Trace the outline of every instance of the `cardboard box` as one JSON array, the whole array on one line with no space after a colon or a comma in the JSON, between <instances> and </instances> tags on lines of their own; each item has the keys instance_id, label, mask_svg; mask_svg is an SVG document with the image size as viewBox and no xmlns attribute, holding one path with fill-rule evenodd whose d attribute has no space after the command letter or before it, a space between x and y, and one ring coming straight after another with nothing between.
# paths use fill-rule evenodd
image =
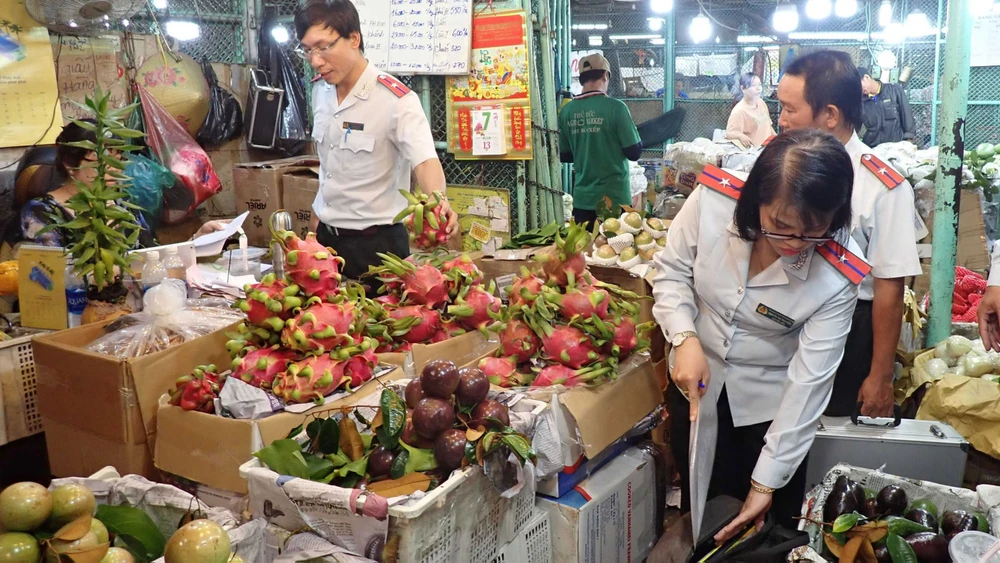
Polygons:
<instances>
[{"instance_id":1,"label":"cardboard box","mask_svg":"<svg viewBox=\"0 0 1000 563\"><path fill-rule=\"evenodd\" d=\"M617 457L636 443L642 440L640 436L622 438L605 449L592 459L581 457L576 464L565 468L557 474L538 480L536 484L536 493L550 498L559 498L568 493L595 472Z\"/></svg>"},{"instance_id":2,"label":"cardboard box","mask_svg":"<svg viewBox=\"0 0 1000 563\"><path fill-rule=\"evenodd\" d=\"M958 213L958 227L956 257L956 265L965 267L974 271L985 274L990 267L990 258L987 246L987 240L981 199L982 195L980 191L963 189L960 193L960 199ZM926 220L927 227L931 229L931 237L923 242L933 244L933 213Z\"/></svg>"},{"instance_id":3,"label":"cardboard box","mask_svg":"<svg viewBox=\"0 0 1000 563\"><path fill-rule=\"evenodd\" d=\"M633 447L610 462L562 497L556 499L538 498L535 506L548 512L552 531L553 563L590 563L643 561L657 540L656 507L656 477L653 457Z\"/></svg>"},{"instance_id":4,"label":"cardboard box","mask_svg":"<svg viewBox=\"0 0 1000 563\"><path fill-rule=\"evenodd\" d=\"M113 466L121 475L130 474L140 475L155 481L159 481L159 473L154 466L146 444L137 444L123 443L118 440L98 435L47 418L43 420L51 475L55 477L89 476L107 466Z\"/></svg>"},{"instance_id":5,"label":"cardboard box","mask_svg":"<svg viewBox=\"0 0 1000 563\"><path fill-rule=\"evenodd\" d=\"M292 223L292 230L304 238L308 231L308 227L313 215L312 209L313 203L319 190L319 167L304 169L285 175L282 181L283 188L282 201L282 207L291 215Z\"/></svg>"},{"instance_id":6,"label":"cardboard box","mask_svg":"<svg viewBox=\"0 0 1000 563\"><path fill-rule=\"evenodd\" d=\"M640 298L639 304L640 308L639 323L653 321L652 307L654 303L653 299L652 284L657 269L650 267L644 277L638 277L623 268L592 265L588 265L588 269L595 278L603 282L616 285L625 290L636 293Z\"/></svg>"},{"instance_id":7,"label":"cardboard box","mask_svg":"<svg viewBox=\"0 0 1000 563\"><path fill-rule=\"evenodd\" d=\"M141 449L149 460L142 463L152 466L151 453L155 438L158 399L179 377L188 373L198 365L213 363L224 366L230 362L225 346L227 328L157 353L126 360L88 351L85 347L104 334L104 325L88 325L41 336L33 340L38 387L39 410L46 430L50 459L55 476L85 475L111 462L92 467L89 463L104 447L132 445L141 448L128 448L127 460L137 460ZM89 449L99 439L103 447ZM48 439L50 430L58 435ZM75 442L77 433L84 437Z\"/></svg>"},{"instance_id":8,"label":"cardboard box","mask_svg":"<svg viewBox=\"0 0 1000 563\"><path fill-rule=\"evenodd\" d=\"M442 359L450 360L460 367L465 366L495 352L499 344L495 339L489 340L477 331L472 331L438 343L430 344L417 344L413 345L408 363L410 372L407 377L414 377L419 376L424 366L433 360Z\"/></svg>"},{"instance_id":9,"label":"cardboard box","mask_svg":"<svg viewBox=\"0 0 1000 563\"><path fill-rule=\"evenodd\" d=\"M233 175L237 212L248 210L250 214L242 228L247 235L249 244L257 246L266 246L270 238L269 224L270 216L282 205L282 176L290 172L307 169L318 166L319 160L314 156L305 156L258 162L237 163L233 165Z\"/></svg>"},{"instance_id":10,"label":"cardboard box","mask_svg":"<svg viewBox=\"0 0 1000 563\"><path fill-rule=\"evenodd\" d=\"M379 392L385 383L404 377L403 370L398 368L376 379L371 380L351 394L299 414L283 412L258 420L233 419L191 411L185 411L169 403L166 395L161 396L157 421L157 435L155 445L155 464L158 469L213 487L242 494L247 494L247 481L239 475L239 467L251 459L254 451L277 440L285 438L292 429L301 424L314 413L328 411L339 407L353 405Z\"/></svg>"}]
</instances>

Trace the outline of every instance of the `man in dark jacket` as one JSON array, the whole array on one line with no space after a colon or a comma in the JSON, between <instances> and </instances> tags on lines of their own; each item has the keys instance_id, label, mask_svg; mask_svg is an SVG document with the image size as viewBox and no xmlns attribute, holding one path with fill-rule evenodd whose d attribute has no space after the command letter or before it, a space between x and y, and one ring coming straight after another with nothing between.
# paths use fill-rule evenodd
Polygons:
<instances>
[{"instance_id":1,"label":"man in dark jacket","mask_svg":"<svg viewBox=\"0 0 1000 563\"><path fill-rule=\"evenodd\" d=\"M883 83L873 78L868 68L858 68L864 95L862 114L865 131L862 137L863 142L871 148L883 143L915 139L915 126L910 107L902 86L890 83Z\"/></svg>"}]
</instances>

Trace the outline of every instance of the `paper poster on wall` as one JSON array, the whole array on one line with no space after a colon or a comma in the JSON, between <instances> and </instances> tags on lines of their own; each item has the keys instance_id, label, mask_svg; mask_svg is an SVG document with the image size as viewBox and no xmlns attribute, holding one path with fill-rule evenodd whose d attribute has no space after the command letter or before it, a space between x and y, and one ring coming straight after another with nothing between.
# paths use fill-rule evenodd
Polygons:
<instances>
[{"instance_id":1,"label":"paper poster on wall","mask_svg":"<svg viewBox=\"0 0 1000 563\"><path fill-rule=\"evenodd\" d=\"M498 156L506 153L505 133L502 108L480 109L472 111L473 141L473 154L477 156Z\"/></svg>"},{"instance_id":2,"label":"paper poster on wall","mask_svg":"<svg viewBox=\"0 0 1000 563\"><path fill-rule=\"evenodd\" d=\"M526 40L526 20L524 11L505 11L474 16L472 28L472 64L469 75L449 78L447 84L449 150L458 159L476 159L485 157L513 160L532 159L529 87L529 52ZM498 109L503 124L505 152L495 155L481 155L475 151L475 124L473 113L488 107Z\"/></svg>"},{"instance_id":3,"label":"paper poster on wall","mask_svg":"<svg viewBox=\"0 0 1000 563\"><path fill-rule=\"evenodd\" d=\"M995 66L1000 66L1000 51L996 47L996 39L1000 33L1000 14L993 13L976 17L973 22L971 38L971 51L970 66L974 67Z\"/></svg>"},{"instance_id":4,"label":"paper poster on wall","mask_svg":"<svg viewBox=\"0 0 1000 563\"><path fill-rule=\"evenodd\" d=\"M510 195L508 190L478 186L458 185L451 185L446 187L449 202L459 217L459 226L462 234L463 251L476 251L481 250L491 253L500 248L510 240Z\"/></svg>"},{"instance_id":5,"label":"paper poster on wall","mask_svg":"<svg viewBox=\"0 0 1000 563\"><path fill-rule=\"evenodd\" d=\"M121 46L110 38L100 37L95 38L61 35L51 37L52 51L57 60L57 78L63 116L65 120L89 118L93 117L91 113L76 105L72 102L84 103L85 96L92 95L99 86L102 91L110 93L109 104L117 109L126 105L124 70L119 63L117 54Z\"/></svg>"},{"instance_id":6,"label":"paper poster on wall","mask_svg":"<svg viewBox=\"0 0 1000 563\"><path fill-rule=\"evenodd\" d=\"M23 2L3 1L0 5L0 147L16 147L37 144L52 144L60 132L63 123L59 103L54 62L47 29L36 22L28 15Z\"/></svg>"},{"instance_id":7,"label":"paper poster on wall","mask_svg":"<svg viewBox=\"0 0 1000 563\"><path fill-rule=\"evenodd\" d=\"M377 68L399 74L432 74L439 75L468 73L470 62L471 26L473 10L472 0L353 0L359 14L366 58Z\"/></svg>"}]
</instances>

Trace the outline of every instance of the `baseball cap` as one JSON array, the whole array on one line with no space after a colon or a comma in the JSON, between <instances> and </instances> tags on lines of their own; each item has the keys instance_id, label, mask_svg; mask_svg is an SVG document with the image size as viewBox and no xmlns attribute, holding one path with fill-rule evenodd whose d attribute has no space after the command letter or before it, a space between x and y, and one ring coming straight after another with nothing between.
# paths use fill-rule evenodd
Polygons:
<instances>
[{"instance_id":1,"label":"baseball cap","mask_svg":"<svg viewBox=\"0 0 1000 563\"><path fill-rule=\"evenodd\" d=\"M601 70L610 72L610 64L606 58L603 55L596 53L583 57L579 62L579 70L581 73L594 70Z\"/></svg>"}]
</instances>

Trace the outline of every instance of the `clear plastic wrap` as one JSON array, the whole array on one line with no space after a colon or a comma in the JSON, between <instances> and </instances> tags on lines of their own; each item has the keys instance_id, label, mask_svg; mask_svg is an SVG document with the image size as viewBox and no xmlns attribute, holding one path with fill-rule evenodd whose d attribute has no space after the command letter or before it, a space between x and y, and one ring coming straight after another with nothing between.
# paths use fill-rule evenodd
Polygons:
<instances>
[{"instance_id":1,"label":"clear plastic wrap","mask_svg":"<svg viewBox=\"0 0 1000 563\"><path fill-rule=\"evenodd\" d=\"M144 310L140 313L125 316L108 325L106 329L109 333L93 342L88 350L124 359L137 357L161 351L178 344L201 337L239 321L243 317L242 313L231 308L229 302L222 299L206 299L188 300L183 282L168 279L147 291L143 298Z\"/></svg>"}]
</instances>

